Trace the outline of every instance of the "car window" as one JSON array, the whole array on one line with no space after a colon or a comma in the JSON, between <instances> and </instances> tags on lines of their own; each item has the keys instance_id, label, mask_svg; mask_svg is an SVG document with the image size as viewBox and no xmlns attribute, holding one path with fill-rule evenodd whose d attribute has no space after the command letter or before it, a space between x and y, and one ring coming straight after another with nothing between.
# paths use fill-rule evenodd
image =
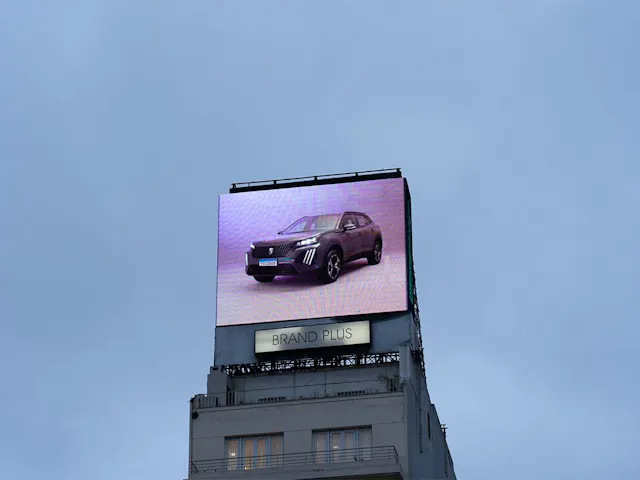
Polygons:
<instances>
[{"instance_id":1,"label":"car window","mask_svg":"<svg viewBox=\"0 0 640 480\"><path fill-rule=\"evenodd\" d=\"M349 215L345 215L342 220L341 227L341 228L345 228L347 225L352 224L357 227L357 223L354 216L350 214Z\"/></svg>"},{"instance_id":2,"label":"car window","mask_svg":"<svg viewBox=\"0 0 640 480\"><path fill-rule=\"evenodd\" d=\"M334 230L340 217L340 214L326 214L324 215L319 215L311 217L303 217L287 228L283 232L284 234L303 233L301 232L321 231Z\"/></svg>"},{"instance_id":3,"label":"car window","mask_svg":"<svg viewBox=\"0 0 640 480\"><path fill-rule=\"evenodd\" d=\"M309 222L309 218L307 217L303 217L287 228L282 232L285 233L289 234L294 233L300 233L306 231L307 231L307 225Z\"/></svg>"},{"instance_id":4,"label":"car window","mask_svg":"<svg viewBox=\"0 0 640 480\"><path fill-rule=\"evenodd\" d=\"M339 218L339 215L333 214L329 214L327 215L320 215L312 218L309 224L308 229L314 231L320 231L335 230L337 222Z\"/></svg>"},{"instance_id":5,"label":"car window","mask_svg":"<svg viewBox=\"0 0 640 480\"><path fill-rule=\"evenodd\" d=\"M356 218L358 222L358 225L361 227L368 225L370 222L364 215L356 215Z\"/></svg>"}]
</instances>

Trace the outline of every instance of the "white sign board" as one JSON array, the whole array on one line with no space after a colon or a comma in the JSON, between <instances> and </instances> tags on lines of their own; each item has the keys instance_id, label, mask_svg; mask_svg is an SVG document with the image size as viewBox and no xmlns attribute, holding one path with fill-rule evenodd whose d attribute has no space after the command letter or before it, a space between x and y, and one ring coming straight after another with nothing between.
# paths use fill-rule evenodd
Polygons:
<instances>
[{"instance_id":1,"label":"white sign board","mask_svg":"<svg viewBox=\"0 0 640 480\"><path fill-rule=\"evenodd\" d=\"M305 326L263 330L255 331L255 353L262 353L302 349L365 344L370 343L370 326L369 321L350 322Z\"/></svg>"}]
</instances>

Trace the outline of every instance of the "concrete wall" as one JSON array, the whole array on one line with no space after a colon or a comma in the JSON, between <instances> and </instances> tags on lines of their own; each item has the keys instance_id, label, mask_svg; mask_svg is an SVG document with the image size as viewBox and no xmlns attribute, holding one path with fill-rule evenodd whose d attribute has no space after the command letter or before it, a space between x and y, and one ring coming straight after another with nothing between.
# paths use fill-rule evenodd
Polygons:
<instances>
[{"instance_id":1,"label":"concrete wall","mask_svg":"<svg viewBox=\"0 0 640 480\"><path fill-rule=\"evenodd\" d=\"M241 396L245 403L257 403L259 399L278 397L285 397L291 400L295 399L320 398L353 392L363 391L367 393L382 392L387 391L388 384L387 379L395 379L398 374L398 367L396 363L391 365L346 367L313 372L296 372L277 374L250 375L234 377L230 383L231 388L234 392L245 393Z\"/></svg>"},{"instance_id":2,"label":"concrete wall","mask_svg":"<svg viewBox=\"0 0 640 480\"><path fill-rule=\"evenodd\" d=\"M309 452L313 451L312 438L312 430L366 426L372 426L372 446L394 445L401 459L401 463L406 470L407 454L403 393L388 393L349 398L332 398L245 406L225 407L201 410L198 417L192 421L192 457L193 461L224 458L225 454L225 437L241 435L256 435L282 432L284 436L284 453Z\"/></svg>"},{"instance_id":3,"label":"concrete wall","mask_svg":"<svg viewBox=\"0 0 640 480\"><path fill-rule=\"evenodd\" d=\"M416 326L411 316L399 315L393 320L378 320L385 329L394 326L399 330L389 337L400 355L400 364L331 368L315 371L275 373L229 377L213 367L208 379L208 394L217 394L229 390L246 404L226 407L200 409L198 418L193 419L191 451L193 461L225 458L225 437L232 436L284 433L284 453L312 452L312 430L372 426L372 446L394 445L400 457L402 469L410 479L456 479L452 464L445 466L447 446L435 407L432 403L419 365L413 361L410 351L417 349ZM405 382L397 392L372 393L387 390L386 379L397 379L400 376ZM283 397L287 400L273 403L256 403L261 399ZM330 396L347 391L355 392L354 396ZM372 330L379 332L371 337L381 337L383 330L372 325ZM245 344L240 355L245 355L248 350ZM236 329L256 326L226 327ZM406 338L403 342L397 342L400 337ZM250 345L253 349L252 332ZM385 344L381 339L378 345Z\"/></svg>"},{"instance_id":4,"label":"concrete wall","mask_svg":"<svg viewBox=\"0 0 640 480\"><path fill-rule=\"evenodd\" d=\"M446 443L444 435L441 429L441 424L435 407L432 403L427 389L425 380L420 371L419 365L415 364L411 366L412 376L406 385L406 394L408 450L410 460L408 468L409 478L455 479L455 472L450 464L445 470L445 459ZM431 431L429 435L429 422Z\"/></svg>"},{"instance_id":5,"label":"concrete wall","mask_svg":"<svg viewBox=\"0 0 640 480\"><path fill-rule=\"evenodd\" d=\"M409 364L401 365L395 364L337 368L311 372L296 372L228 377L219 371L212 371L208 384L217 388L229 386L234 392L244 392L245 400L255 402L260 397L287 397L290 401L200 409L198 418L192 420L192 457L193 461L225 458L225 436L249 436L274 433L284 433L284 453L312 452L312 430L372 426L372 446L395 446L404 472L412 479L456 479L451 465L445 473L446 444L435 407L432 403L419 367L410 357L401 355L401 361ZM397 392L358 395L351 397L324 397L337 391L361 390L363 386L385 389L384 378L398 378L400 371L406 372L406 381ZM321 398L314 399L314 392ZM429 417L431 426L429 435Z\"/></svg>"}]
</instances>

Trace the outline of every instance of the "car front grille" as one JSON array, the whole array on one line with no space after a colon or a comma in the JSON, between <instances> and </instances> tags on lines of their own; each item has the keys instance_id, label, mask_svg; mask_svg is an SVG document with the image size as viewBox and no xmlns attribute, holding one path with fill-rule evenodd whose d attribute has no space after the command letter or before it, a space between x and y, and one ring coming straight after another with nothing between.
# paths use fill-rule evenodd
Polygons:
<instances>
[{"instance_id":1,"label":"car front grille","mask_svg":"<svg viewBox=\"0 0 640 480\"><path fill-rule=\"evenodd\" d=\"M289 243L271 247L265 246L257 246L253 249L252 254L253 258L274 258L285 257L294 245L294 243ZM274 248L273 249L272 253L268 253L270 248Z\"/></svg>"}]
</instances>

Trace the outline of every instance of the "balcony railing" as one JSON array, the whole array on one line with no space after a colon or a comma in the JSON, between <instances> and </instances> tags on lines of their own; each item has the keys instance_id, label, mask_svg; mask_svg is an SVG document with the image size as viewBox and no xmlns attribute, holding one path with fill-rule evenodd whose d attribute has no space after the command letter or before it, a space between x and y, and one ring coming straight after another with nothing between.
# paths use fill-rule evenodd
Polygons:
<instances>
[{"instance_id":1,"label":"balcony railing","mask_svg":"<svg viewBox=\"0 0 640 480\"><path fill-rule=\"evenodd\" d=\"M348 462L386 461L398 463L398 455L394 446L381 446L375 447L348 449L329 451L306 452L260 456L227 458L210 460L200 460L191 462L190 470L191 474L211 472L240 471L293 466L327 464L326 465Z\"/></svg>"},{"instance_id":2,"label":"balcony railing","mask_svg":"<svg viewBox=\"0 0 640 480\"><path fill-rule=\"evenodd\" d=\"M243 391L232 391L217 393L196 395L193 399L193 405L195 409L201 409L240 405L262 404L296 400L341 397L348 397L384 393L389 393L401 391L402 385L399 377L391 377L371 380L329 383L295 386L283 386L260 389L251 389Z\"/></svg>"}]
</instances>

